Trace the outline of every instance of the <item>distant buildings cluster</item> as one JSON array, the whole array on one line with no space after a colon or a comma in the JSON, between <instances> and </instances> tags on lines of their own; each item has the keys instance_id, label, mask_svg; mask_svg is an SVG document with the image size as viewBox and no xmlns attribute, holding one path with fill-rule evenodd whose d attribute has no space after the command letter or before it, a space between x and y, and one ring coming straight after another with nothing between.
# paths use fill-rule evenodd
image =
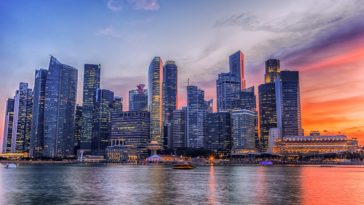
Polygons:
<instances>
[{"instance_id":1,"label":"distant buildings cluster","mask_svg":"<svg viewBox=\"0 0 364 205\"><path fill-rule=\"evenodd\" d=\"M27 83L21 83L13 98L9 98L6 104L5 123L2 147L2 153L27 153L34 158L63 158L87 155L125 159L125 152L135 157L142 158L164 150L189 149L207 149L223 156L262 152L294 152L276 146L287 146L293 142L305 142L301 122L299 71L281 71L279 59L270 59L265 62L264 84L258 85L258 102L257 101L254 87L247 88L244 72L244 55L240 50L229 57L229 72L218 74L216 82L217 112L213 112L213 99L206 100L204 91L197 86L188 84L187 89L187 106L178 108L178 67L175 61L166 61L165 65L160 57L155 57L150 64L148 72L148 87L140 83L135 90L129 90L129 111L123 111L123 97L114 96L114 92L100 87L100 78L101 64L84 64L83 98L82 105L76 105L76 100L78 73L76 68L60 63L56 58L51 57L48 70L42 69L36 70L35 75L34 89L29 88ZM332 137L333 143L341 142L346 139L340 137ZM312 143L319 138L310 138Z\"/></svg>"}]
</instances>

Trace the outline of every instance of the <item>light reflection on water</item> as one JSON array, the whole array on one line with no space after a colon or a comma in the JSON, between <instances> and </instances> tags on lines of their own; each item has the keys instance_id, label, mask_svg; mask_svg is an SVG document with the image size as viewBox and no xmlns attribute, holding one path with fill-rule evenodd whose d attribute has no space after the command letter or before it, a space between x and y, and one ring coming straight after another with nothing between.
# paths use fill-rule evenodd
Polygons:
<instances>
[{"instance_id":1,"label":"light reflection on water","mask_svg":"<svg viewBox=\"0 0 364 205\"><path fill-rule=\"evenodd\" d=\"M112 166L84 167L78 166L20 166L16 169L0 169L0 204L146 204L362 204L364 200L364 168L350 168L336 167L332 168L314 167L261 167L247 166L219 167L215 166L199 167L193 170L174 170L169 167L161 166L136 166L114 165Z\"/></svg>"}]
</instances>

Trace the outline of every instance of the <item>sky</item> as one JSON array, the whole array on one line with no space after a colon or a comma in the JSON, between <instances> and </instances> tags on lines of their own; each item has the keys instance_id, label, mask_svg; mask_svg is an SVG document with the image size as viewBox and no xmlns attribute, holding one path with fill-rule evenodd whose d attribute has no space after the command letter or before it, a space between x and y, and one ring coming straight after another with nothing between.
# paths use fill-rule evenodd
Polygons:
<instances>
[{"instance_id":1,"label":"sky","mask_svg":"<svg viewBox=\"0 0 364 205\"><path fill-rule=\"evenodd\" d=\"M216 80L218 73L228 72L228 56L241 49L245 56L245 73L247 86L257 86L264 81L264 61L270 58L277 58L281 60L281 69L300 70L300 83L303 127L307 135L312 130L317 130L324 134L343 134L358 138L360 143L364 143L364 4L359 0L322 0L318 1L312 0L299 1L293 0L259 0L255 1L231 0L75 0L1 0L0 8L0 130L3 130L6 98L13 97L19 82L27 82L33 87L35 69L48 68L50 55L54 56L61 62L77 68L79 72L78 103L82 103L83 64L102 64L101 79L101 87L113 91L124 98L124 107L127 107L128 91L135 88L138 83L147 84L147 71L150 63L154 56L161 56L164 62L168 60L175 60L178 66L179 84L179 107L186 105L186 90L187 80L205 90L206 99L214 98L216 104Z\"/></svg>"}]
</instances>

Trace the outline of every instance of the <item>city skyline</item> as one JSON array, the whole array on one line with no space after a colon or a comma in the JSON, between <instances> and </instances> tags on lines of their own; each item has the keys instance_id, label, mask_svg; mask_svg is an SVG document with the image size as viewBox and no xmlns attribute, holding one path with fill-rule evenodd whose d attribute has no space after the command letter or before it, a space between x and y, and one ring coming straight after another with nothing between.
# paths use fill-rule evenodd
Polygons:
<instances>
[{"instance_id":1,"label":"city skyline","mask_svg":"<svg viewBox=\"0 0 364 205\"><path fill-rule=\"evenodd\" d=\"M342 132L352 137L357 137L363 145L362 129L364 122L363 66L364 66L364 31L360 17L364 7L354 0L349 3L336 2L336 5L331 5L329 1L325 1L312 10L310 15L321 18L321 25L316 25L305 21L299 14L313 6L312 2L295 11L299 13L295 15L282 13L282 17L278 17L269 26L265 20L266 16L257 14L268 8L253 9L249 13L236 9L219 13L211 21L204 19L205 26L214 31L212 36L202 43L194 44L207 33L198 34L195 38L184 38L177 43L185 42L185 46L178 47L168 46L152 50L151 45L143 42L153 39L158 33L153 32L141 39L140 45L133 46L131 42L124 44L133 47L131 54L112 46L110 52L102 43L109 45L113 42L124 42L125 38L118 31L116 27L106 27L92 33L92 37L86 35L86 39L98 39L93 47L89 45L84 48L86 41L81 41L76 45L61 46L52 40L76 41L79 36L71 37L72 31L58 37L53 29L42 42L42 34L35 34L32 41L20 35L10 36L11 32L24 30L25 34L39 28L23 28L24 24L16 26L21 14L12 14L9 23L1 22L0 26L4 27L0 42L5 48L0 54L2 71L6 77L2 79L4 88L1 92L0 115L4 116L6 99L13 96L19 82L27 82L32 89L34 84L34 70L47 67L48 60L47 55L52 54L65 63L78 69L78 104L82 104L82 89L83 64L93 63L102 65L101 76L102 88L113 90L117 95L124 97L124 107L127 107L127 92L140 83L147 84L147 72L149 63L154 56L162 56L164 61L174 60L179 67L179 109L186 105L186 94L187 78L190 78L191 84L196 85L205 91L205 99L216 98L215 82L217 74L229 71L228 56L241 49L244 54L246 87L257 86L264 82L264 62L272 57L281 60L281 70L287 69L300 71L302 114L302 126L307 134L311 130L318 130L324 133L335 133ZM141 22L134 22L138 27L149 26L167 15L165 10L172 6L186 6L189 2L146 1L154 4L131 3L143 1L129 1L123 5L115 3L120 1L91 1L87 6L91 9L99 8L112 19L122 16L126 13L138 16L134 20L146 20ZM283 28L277 23L290 15L298 22L298 25L287 25ZM249 46L245 43L253 36L257 34L256 40L268 41L273 46L267 46L262 43L253 42ZM30 6L25 1L18 11L38 10L34 6ZM287 1L278 1L274 8L281 6L297 7ZM218 10L218 5L223 1L216 1L215 5L209 6L205 12ZM157 39L158 43L170 44L176 39L167 37L163 40ZM13 4L9 0L0 10L11 9ZM319 8L328 6L323 15L318 15ZM268 39L265 35L275 32L281 34ZM200 8L207 2L199 1L194 9ZM5 117L0 117L0 127L2 131ZM185 18L181 28L189 28L185 23L190 21ZM24 45L13 43L13 39L19 39ZM307 37L299 36L298 32L307 32ZM64 49L68 46L76 50L71 52ZM294 41L307 42L307 44L299 45ZM103 52L108 52L107 56L97 56ZM234 4L253 4L244 2L240 3L235 0ZM168 23L164 19L161 24L167 27ZM3 15L8 18L10 14L4 11ZM237 35L246 32L248 37ZM76 7L87 3L80 1ZM37 21L36 16L28 21ZM224 36L228 30L226 38L233 38L227 41ZM215 45L207 42L216 40ZM283 37L293 36L285 41ZM17 48L22 51L16 55ZM192 16L197 16L196 12L192 12ZM62 23L61 28L69 24ZM50 24L45 28L54 28ZM118 50L123 52L115 56ZM40 25L44 25L44 21L40 21ZM137 59L129 55L137 55ZM44 4L58 4L46 2ZM233 5L228 2L227 7ZM45 48L46 44L52 48ZM303 31L311 28L312 31ZM285 42L284 46L278 45ZM99 48L98 52L93 50Z\"/></svg>"}]
</instances>

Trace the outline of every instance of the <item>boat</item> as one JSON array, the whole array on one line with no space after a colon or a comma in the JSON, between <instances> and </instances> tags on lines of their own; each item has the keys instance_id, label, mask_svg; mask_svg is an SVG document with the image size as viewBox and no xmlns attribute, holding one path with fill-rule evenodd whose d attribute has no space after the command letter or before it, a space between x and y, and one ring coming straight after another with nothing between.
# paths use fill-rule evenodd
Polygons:
<instances>
[{"instance_id":1,"label":"boat","mask_svg":"<svg viewBox=\"0 0 364 205\"><path fill-rule=\"evenodd\" d=\"M17 166L17 165L13 163L9 163L7 164L6 164L5 168L16 168Z\"/></svg>"},{"instance_id":2,"label":"boat","mask_svg":"<svg viewBox=\"0 0 364 205\"><path fill-rule=\"evenodd\" d=\"M259 164L263 166L269 166L273 165L273 162L271 161L261 161Z\"/></svg>"},{"instance_id":3,"label":"boat","mask_svg":"<svg viewBox=\"0 0 364 205\"><path fill-rule=\"evenodd\" d=\"M173 168L174 169L191 169L196 168L189 162L179 162L175 164Z\"/></svg>"}]
</instances>

